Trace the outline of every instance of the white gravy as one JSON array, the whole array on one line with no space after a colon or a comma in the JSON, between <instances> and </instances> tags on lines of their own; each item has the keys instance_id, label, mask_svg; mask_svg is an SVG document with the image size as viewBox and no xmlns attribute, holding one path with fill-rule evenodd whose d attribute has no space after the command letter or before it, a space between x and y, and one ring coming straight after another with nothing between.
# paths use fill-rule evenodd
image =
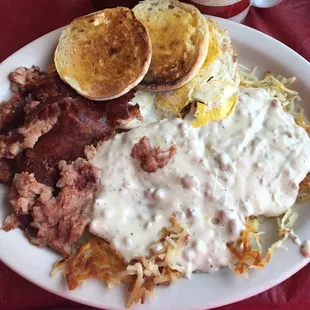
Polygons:
<instances>
[{"instance_id":1,"label":"white gravy","mask_svg":"<svg viewBox=\"0 0 310 310\"><path fill-rule=\"evenodd\" d=\"M160 229L170 225L169 219L173 214L181 224L185 224L189 230L190 240L178 262L184 268L184 272L188 277L194 271L210 272L227 265L232 258L226 243L237 239L244 226L246 216L255 215L278 216L294 204L298 191L298 185L310 170L310 139L304 130L295 124L292 116L284 112L279 102L271 99L265 90L241 88L238 102L233 113L226 120L212 122L202 128L193 128L185 121L178 119L161 121L120 134L98 146L96 155L89 161L101 169L100 183L101 187L94 204L90 232L105 239L129 261L135 257L149 254L147 245L157 240ZM147 173L140 168L140 162L131 157L131 148L144 136L148 136L154 148L158 146L163 150L168 150L173 144L178 151L165 167L154 173Z\"/></svg>"}]
</instances>

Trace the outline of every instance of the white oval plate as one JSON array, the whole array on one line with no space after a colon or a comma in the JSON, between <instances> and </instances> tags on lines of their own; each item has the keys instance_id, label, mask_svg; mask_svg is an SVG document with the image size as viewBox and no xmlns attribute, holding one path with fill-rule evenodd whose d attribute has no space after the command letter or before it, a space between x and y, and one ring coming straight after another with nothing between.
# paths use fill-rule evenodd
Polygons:
<instances>
[{"instance_id":1,"label":"white oval plate","mask_svg":"<svg viewBox=\"0 0 310 310\"><path fill-rule=\"evenodd\" d=\"M282 250L275 254L270 264L261 271L253 272L248 280L234 275L226 268L212 274L194 274L191 280L182 279L168 287L156 287L156 298L145 305L136 305L132 309L162 310L167 309L208 309L238 301L262 292L283 281L305 266L308 262L300 253L298 247L291 242L286 242L287 250ZM89 280L74 291L68 291L65 281L60 275L50 277L51 266L60 257L48 249L35 247L29 243L20 230L17 229L6 233L0 229L0 258L8 266L20 275L39 286L53 293L72 300L95 307L107 309L124 309L126 288L122 287L109 289L102 283L96 280ZM229 31L234 46L237 50L239 62L248 67L258 66L261 72L268 70L288 76L297 76L297 81L294 86L305 101L310 99L310 64L303 58L281 43L257 31L242 25L222 19L217 19L221 26ZM38 39L15 53L0 65L0 100L10 98L9 84L7 77L8 73L19 66L26 66L37 65L44 69L51 63L52 55L61 31L58 29ZM295 207L300 216L296 224L296 232L302 240L310 238L310 204ZM3 202L0 212L0 221L1 223L10 210L5 201L5 186L0 187L0 198ZM274 226L268 222L265 229L268 233L268 244L273 237ZM310 105L304 105L310 116Z\"/></svg>"}]
</instances>

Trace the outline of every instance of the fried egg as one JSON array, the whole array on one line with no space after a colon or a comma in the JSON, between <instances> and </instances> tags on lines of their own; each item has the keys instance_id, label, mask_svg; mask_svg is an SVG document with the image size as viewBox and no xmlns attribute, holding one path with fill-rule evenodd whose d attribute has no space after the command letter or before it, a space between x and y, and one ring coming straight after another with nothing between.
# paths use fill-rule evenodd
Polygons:
<instances>
[{"instance_id":1,"label":"fried egg","mask_svg":"<svg viewBox=\"0 0 310 310\"><path fill-rule=\"evenodd\" d=\"M232 112L238 97L238 89L240 81L240 75L235 51L232 47L230 38L227 31L219 27L212 19L208 19L208 25L210 34L208 54L204 63L197 76L182 87L174 91L158 92L154 92L138 90L131 103L134 104L139 103L142 119L140 120L134 120L127 124L127 128L132 128L148 124L163 119L172 119L176 117L180 117L182 110L191 104L194 104L188 117L193 127L199 127L206 124L211 121L225 118Z\"/></svg>"}]
</instances>

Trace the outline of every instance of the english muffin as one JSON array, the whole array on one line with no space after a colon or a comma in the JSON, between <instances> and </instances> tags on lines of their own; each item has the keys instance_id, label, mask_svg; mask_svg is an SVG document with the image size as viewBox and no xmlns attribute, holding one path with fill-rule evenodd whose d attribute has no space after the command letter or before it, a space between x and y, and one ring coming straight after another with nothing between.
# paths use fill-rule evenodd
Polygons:
<instances>
[{"instance_id":1,"label":"english muffin","mask_svg":"<svg viewBox=\"0 0 310 310\"><path fill-rule=\"evenodd\" d=\"M208 51L209 33L206 20L202 14L194 6L174 0L147 0L141 2L135 6L133 10L136 16L143 24L146 28L151 39L153 53L150 67L147 74L141 82L140 87L150 89L156 91L172 90L181 87L194 77L199 71L205 60Z\"/></svg>"},{"instance_id":2,"label":"english muffin","mask_svg":"<svg viewBox=\"0 0 310 310\"><path fill-rule=\"evenodd\" d=\"M152 49L150 39L146 30L142 23L137 19L132 11L127 8L122 7L118 7L113 9L107 9L84 16L76 19L64 29L59 40L54 59L56 68L61 78L79 93L83 96L93 100L106 100L118 97L126 93L140 82L148 70L151 61Z\"/></svg>"}]
</instances>

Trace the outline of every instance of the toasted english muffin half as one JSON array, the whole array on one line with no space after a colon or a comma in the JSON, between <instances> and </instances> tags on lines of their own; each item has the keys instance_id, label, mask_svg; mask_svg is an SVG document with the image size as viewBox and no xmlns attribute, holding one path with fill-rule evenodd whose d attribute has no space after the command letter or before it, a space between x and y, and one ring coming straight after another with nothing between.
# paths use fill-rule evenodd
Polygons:
<instances>
[{"instance_id":1,"label":"toasted english muffin half","mask_svg":"<svg viewBox=\"0 0 310 310\"><path fill-rule=\"evenodd\" d=\"M78 18L65 28L60 37L58 45L55 52L54 59L55 65L60 77L80 94L83 96L93 100L106 100L116 98L126 93L140 82L148 70L151 60L152 51L151 42L147 32L142 23L137 19L132 11L127 8L122 7L118 7L113 9L107 9Z\"/></svg>"},{"instance_id":2,"label":"toasted english muffin half","mask_svg":"<svg viewBox=\"0 0 310 310\"><path fill-rule=\"evenodd\" d=\"M151 39L152 47L152 60L148 72L138 87L159 91L173 90L182 86L195 77L205 60L208 51L209 33L208 26L205 18L194 6L174 0L147 0L139 3L133 9L136 16L145 26Z\"/></svg>"}]
</instances>

